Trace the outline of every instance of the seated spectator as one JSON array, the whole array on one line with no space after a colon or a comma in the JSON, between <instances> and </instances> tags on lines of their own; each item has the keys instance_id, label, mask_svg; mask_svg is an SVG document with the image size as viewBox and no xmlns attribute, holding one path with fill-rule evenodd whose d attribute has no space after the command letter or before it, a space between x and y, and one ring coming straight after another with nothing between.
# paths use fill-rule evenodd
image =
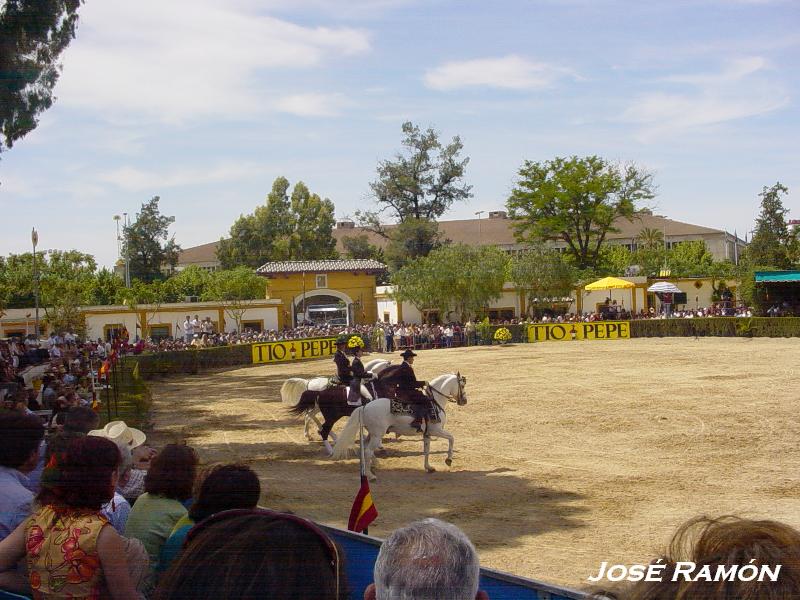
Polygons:
<instances>
[{"instance_id":1,"label":"seated spectator","mask_svg":"<svg viewBox=\"0 0 800 600\"><path fill-rule=\"evenodd\" d=\"M122 535L125 530L129 514L131 510L131 505L123 495L119 491L126 483L132 469L132 457L130 448L124 444L116 443L120 453L120 463L118 467L118 479L112 500L103 506L102 513L109 521L116 531Z\"/></svg>"},{"instance_id":2,"label":"seated spectator","mask_svg":"<svg viewBox=\"0 0 800 600\"><path fill-rule=\"evenodd\" d=\"M800 597L800 531L777 521L743 519L733 516L725 516L715 519L705 517L693 518L678 529L664 555L657 560L665 567L659 576L660 581L640 581L614 592L605 591L597 595L625 600L674 600L685 599L722 600L746 598L750 600L788 600ZM718 566L728 569L734 566L753 565L760 573L760 567L782 565L777 582L767 579L743 581L734 576L731 580L714 581ZM707 564L710 568L712 582L694 576L690 582L680 575L672 581L678 562L695 562L694 575Z\"/></svg>"},{"instance_id":3,"label":"seated spectator","mask_svg":"<svg viewBox=\"0 0 800 600\"><path fill-rule=\"evenodd\" d=\"M44 437L44 428L38 417L18 412L2 412L0 416L0 541L6 538L29 516L34 496L27 475L37 466L40 444ZM29 591L24 571L20 571L12 564L0 569L0 588L23 593Z\"/></svg>"},{"instance_id":4,"label":"seated spectator","mask_svg":"<svg viewBox=\"0 0 800 600\"><path fill-rule=\"evenodd\" d=\"M412 523L405 527L395 530L382 544L374 569L374 582L365 590L364 600L468 600L489 598L485 592L478 590L480 570L478 555L473 545L464 533L454 525L437 519L430 518Z\"/></svg>"},{"instance_id":5,"label":"seated spectator","mask_svg":"<svg viewBox=\"0 0 800 600\"><path fill-rule=\"evenodd\" d=\"M0 544L0 569L7 569L26 556L29 572L29 582L36 598L93 598L110 597L113 589L113 599L140 599L136 589L146 569L147 559L144 549L138 541L121 538L99 511L103 503L109 500L116 479L119 451L113 443L99 438L82 437L72 441L65 452L54 457L43 477L43 487L37 498L37 509L28 519Z\"/></svg>"},{"instance_id":6,"label":"seated spectator","mask_svg":"<svg viewBox=\"0 0 800 600\"><path fill-rule=\"evenodd\" d=\"M183 553L163 576L155 595L155 600L217 600L221 598L268 598L272 600L308 599L323 600L345 600L349 595L342 552L333 540L313 523L297 516L268 510L258 509L252 511L238 510L222 512L206 519L191 530Z\"/></svg>"},{"instance_id":7,"label":"seated spectator","mask_svg":"<svg viewBox=\"0 0 800 600\"><path fill-rule=\"evenodd\" d=\"M198 460L195 452L191 447L175 444L169 444L156 456L144 480L145 491L135 502L128 518L125 531L127 536L136 538L142 541L150 557L152 570L157 569L158 560L162 547L178 521L189 513L184 504L191 498Z\"/></svg>"},{"instance_id":8,"label":"seated spectator","mask_svg":"<svg viewBox=\"0 0 800 600\"><path fill-rule=\"evenodd\" d=\"M233 465L219 465L211 469L202 481L187 515L179 520L162 548L158 567L159 573L166 570L180 553L189 530L197 523L221 511L236 509L253 509L257 506L261 491L260 483L256 474L248 466L231 464Z\"/></svg>"},{"instance_id":9,"label":"seated spectator","mask_svg":"<svg viewBox=\"0 0 800 600\"><path fill-rule=\"evenodd\" d=\"M103 429L90 431L88 435L103 437L117 443L124 443L130 447L133 457L133 465L126 483L120 487L120 493L132 504L144 491L144 481L151 458L156 454L154 449L144 446L147 437L142 431L127 426L124 421L111 421Z\"/></svg>"}]
</instances>

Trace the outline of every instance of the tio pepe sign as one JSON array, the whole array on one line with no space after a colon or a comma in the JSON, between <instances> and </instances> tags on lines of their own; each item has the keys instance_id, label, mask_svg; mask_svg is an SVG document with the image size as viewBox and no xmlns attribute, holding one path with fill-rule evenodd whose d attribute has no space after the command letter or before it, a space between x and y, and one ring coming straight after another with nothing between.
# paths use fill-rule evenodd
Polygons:
<instances>
[{"instance_id":1,"label":"tio pepe sign","mask_svg":"<svg viewBox=\"0 0 800 600\"><path fill-rule=\"evenodd\" d=\"M257 364L289 361L323 357L332 355L336 353L335 337L323 338L291 340L254 344L252 348L252 363Z\"/></svg>"},{"instance_id":2,"label":"tio pepe sign","mask_svg":"<svg viewBox=\"0 0 800 600\"><path fill-rule=\"evenodd\" d=\"M528 342L588 340L630 339L630 326L628 322L622 321L598 321L596 322L587 322L555 324L531 324L528 329Z\"/></svg>"}]
</instances>

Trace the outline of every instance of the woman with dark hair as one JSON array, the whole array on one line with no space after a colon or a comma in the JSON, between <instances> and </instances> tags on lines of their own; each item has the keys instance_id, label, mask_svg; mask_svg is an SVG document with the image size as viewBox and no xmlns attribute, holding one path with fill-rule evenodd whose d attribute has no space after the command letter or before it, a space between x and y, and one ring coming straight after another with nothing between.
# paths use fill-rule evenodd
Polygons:
<instances>
[{"instance_id":1,"label":"woman with dark hair","mask_svg":"<svg viewBox=\"0 0 800 600\"><path fill-rule=\"evenodd\" d=\"M7 538L0 543L0 570L15 564L23 557L27 558L30 585L35 598L89 598L140 599L135 587L141 582L147 565L146 553L139 541L123 539L100 513L101 507L113 497L120 457L118 448L110 440L82 437L71 441L64 452L52 456L43 475L41 491L37 497L38 509Z\"/></svg>"},{"instance_id":2,"label":"woman with dark hair","mask_svg":"<svg viewBox=\"0 0 800 600\"><path fill-rule=\"evenodd\" d=\"M185 504L191 498L198 460L196 453L191 447L175 444L169 444L154 458L145 478L144 492L136 501L131 510L126 524L125 535L141 540L149 555L152 568L156 568L161 549L177 522L188 513Z\"/></svg>"},{"instance_id":3,"label":"woman with dark hair","mask_svg":"<svg viewBox=\"0 0 800 600\"><path fill-rule=\"evenodd\" d=\"M221 598L236 600L268 598L272 600L345 600L349 594L341 551L334 541L312 522L294 515L261 509L224 511L209 517L190 531L184 552L163 576L155 595L155 600L217 600Z\"/></svg>"},{"instance_id":4,"label":"woman with dark hair","mask_svg":"<svg viewBox=\"0 0 800 600\"><path fill-rule=\"evenodd\" d=\"M216 465L206 474L200 485L193 504L186 515L177 522L161 551L158 567L158 573L165 571L180 553L189 530L197 523L219 512L234 509L252 509L257 506L261 491L259 479L251 469L243 464Z\"/></svg>"}]
</instances>

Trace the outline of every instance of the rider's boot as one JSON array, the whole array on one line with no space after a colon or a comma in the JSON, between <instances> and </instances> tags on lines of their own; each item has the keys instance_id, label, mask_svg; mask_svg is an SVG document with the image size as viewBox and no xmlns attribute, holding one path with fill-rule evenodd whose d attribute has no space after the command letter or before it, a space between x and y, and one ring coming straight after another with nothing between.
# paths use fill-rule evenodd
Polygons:
<instances>
[{"instance_id":1,"label":"rider's boot","mask_svg":"<svg viewBox=\"0 0 800 600\"><path fill-rule=\"evenodd\" d=\"M410 425L414 428L415 428L417 432L422 433L422 419L417 417L412 421Z\"/></svg>"}]
</instances>

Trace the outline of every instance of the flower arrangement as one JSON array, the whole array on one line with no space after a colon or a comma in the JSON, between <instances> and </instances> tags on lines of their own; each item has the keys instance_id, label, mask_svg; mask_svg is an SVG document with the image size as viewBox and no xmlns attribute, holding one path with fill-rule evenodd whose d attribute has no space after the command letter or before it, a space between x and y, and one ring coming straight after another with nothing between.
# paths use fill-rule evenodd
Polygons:
<instances>
[{"instance_id":1,"label":"flower arrangement","mask_svg":"<svg viewBox=\"0 0 800 600\"><path fill-rule=\"evenodd\" d=\"M352 335L349 339L346 346L350 349L357 348L355 347L364 348L365 344L361 337L357 335Z\"/></svg>"},{"instance_id":2,"label":"flower arrangement","mask_svg":"<svg viewBox=\"0 0 800 600\"><path fill-rule=\"evenodd\" d=\"M512 334L508 329L504 327L500 327L495 331L494 336L494 340L502 343L506 343L512 340Z\"/></svg>"}]
</instances>

